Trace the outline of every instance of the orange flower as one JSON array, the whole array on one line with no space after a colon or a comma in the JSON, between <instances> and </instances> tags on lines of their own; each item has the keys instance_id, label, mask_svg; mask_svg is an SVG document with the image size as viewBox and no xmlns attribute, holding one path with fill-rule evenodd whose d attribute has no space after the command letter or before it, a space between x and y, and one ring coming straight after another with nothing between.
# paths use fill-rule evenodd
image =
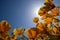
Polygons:
<instances>
[{"instance_id":1,"label":"orange flower","mask_svg":"<svg viewBox=\"0 0 60 40\"><path fill-rule=\"evenodd\" d=\"M29 28L25 30L25 31L29 38L36 38L38 33L39 33L39 30L36 28Z\"/></svg>"},{"instance_id":2,"label":"orange flower","mask_svg":"<svg viewBox=\"0 0 60 40\"><path fill-rule=\"evenodd\" d=\"M38 15L42 16L43 14L44 16L44 11L40 10L38 11Z\"/></svg>"},{"instance_id":3,"label":"orange flower","mask_svg":"<svg viewBox=\"0 0 60 40\"><path fill-rule=\"evenodd\" d=\"M53 0L44 0L45 3L53 4L52 3Z\"/></svg>"},{"instance_id":4,"label":"orange flower","mask_svg":"<svg viewBox=\"0 0 60 40\"><path fill-rule=\"evenodd\" d=\"M0 24L1 24L1 31L4 32L9 31L11 28L10 24L5 20L2 20Z\"/></svg>"},{"instance_id":5,"label":"orange flower","mask_svg":"<svg viewBox=\"0 0 60 40\"><path fill-rule=\"evenodd\" d=\"M47 32L50 32L51 30L52 25L51 27L51 25L47 27Z\"/></svg>"},{"instance_id":6,"label":"orange flower","mask_svg":"<svg viewBox=\"0 0 60 40\"><path fill-rule=\"evenodd\" d=\"M43 20L50 16L47 12L46 15L45 13L42 17L42 21Z\"/></svg>"},{"instance_id":7,"label":"orange flower","mask_svg":"<svg viewBox=\"0 0 60 40\"><path fill-rule=\"evenodd\" d=\"M55 23L59 21L59 19L58 18L54 18L53 20Z\"/></svg>"},{"instance_id":8,"label":"orange flower","mask_svg":"<svg viewBox=\"0 0 60 40\"><path fill-rule=\"evenodd\" d=\"M47 12L46 7L47 6L42 6L38 11L38 15L42 16Z\"/></svg>"},{"instance_id":9,"label":"orange flower","mask_svg":"<svg viewBox=\"0 0 60 40\"><path fill-rule=\"evenodd\" d=\"M47 24L52 22L52 18L46 18L46 19L43 21Z\"/></svg>"},{"instance_id":10,"label":"orange flower","mask_svg":"<svg viewBox=\"0 0 60 40\"><path fill-rule=\"evenodd\" d=\"M59 14L59 7L57 5L54 10L53 8L51 11L51 14L49 15L56 16Z\"/></svg>"},{"instance_id":11,"label":"orange flower","mask_svg":"<svg viewBox=\"0 0 60 40\"><path fill-rule=\"evenodd\" d=\"M1 21L0 23L0 33L1 31Z\"/></svg>"},{"instance_id":12,"label":"orange flower","mask_svg":"<svg viewBox=\"0 0 60 40\"><path fill-rule=\"evenodd\" d=\"M41 23L39 23L36 25L36 29L37 27L41 32L44 31L44 25Z\"/></svg>"},{"instance_id":13,"label":"orange flower","mask_svg":"<svg viewBox=\"0 0 60 40\"><path fill-rule=\"evenodd\" d=\"M54 26L53 31L57 31L57 28L55 27Z\"/></svg>"},{"instance_id":14,"label":"orange flower","mask_svg":"<svg viewBox=\"0 0 60 40\"><path fill-rule=\"evenodd\" d=\"M33 22L37 23L39 20L39 18L38 17L34 17L33 20Z\"/></svg>"}]
</instances>

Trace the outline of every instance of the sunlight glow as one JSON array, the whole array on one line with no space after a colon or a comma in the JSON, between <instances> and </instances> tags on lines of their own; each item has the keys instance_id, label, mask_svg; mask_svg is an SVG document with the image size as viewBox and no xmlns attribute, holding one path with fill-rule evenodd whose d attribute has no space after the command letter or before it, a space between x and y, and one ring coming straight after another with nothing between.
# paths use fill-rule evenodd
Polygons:
<instances>
[{"instance_id":1,"label":"sunlight glow","mask_svg":"<svg viewBox=\"0 0 60 40\"><path fill-rule=\"evenodd\" d=\"M39 10L41 6L36 6L34 9L34 16L41 18L40 17L38 14L38 10Z\"/></svg>"}]
</instances>

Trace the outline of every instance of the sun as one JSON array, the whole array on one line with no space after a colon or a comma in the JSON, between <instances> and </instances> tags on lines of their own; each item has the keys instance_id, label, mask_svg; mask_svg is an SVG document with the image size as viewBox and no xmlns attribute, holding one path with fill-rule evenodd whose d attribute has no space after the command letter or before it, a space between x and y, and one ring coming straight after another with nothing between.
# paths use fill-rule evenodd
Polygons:
<instances>
[{"instance_id":1,"label":"sun","mask_svg":"<svg viewBox=\"0 0 60 40\"><path fill-rule=\"evenodd\" d=\"M37 6L35 7L34 8L34 16L39 17L40 17L38 14L38 10L39 10L41 6Z\"/></svg>"}]
</instances>

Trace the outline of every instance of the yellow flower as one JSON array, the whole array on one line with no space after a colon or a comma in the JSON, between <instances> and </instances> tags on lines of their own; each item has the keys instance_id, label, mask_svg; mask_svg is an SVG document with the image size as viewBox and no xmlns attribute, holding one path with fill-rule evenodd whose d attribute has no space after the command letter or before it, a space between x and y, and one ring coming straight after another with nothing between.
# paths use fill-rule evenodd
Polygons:
<instances>
[{"instance_id":1,"label":"yellow flower","mask_svg":"<svg viewBox=\"0 0 60 40\"><path fill-rule=\"evenodd\" d=\"M15 28L13 32L15 36L16 35L21 35L22 33L23 28L21 27L19 28Z\"/></svg>"},{"instance_id":2,"label":"yellow flower","mask_svg":"<svg viewBox=\"0 0 60 40\"><path fill-rule=\"evenodd\" d=\"M13 32L15 36L16 35L18 34L18 33L17 29L15 28Z\"/></svg>"}]
</instances>

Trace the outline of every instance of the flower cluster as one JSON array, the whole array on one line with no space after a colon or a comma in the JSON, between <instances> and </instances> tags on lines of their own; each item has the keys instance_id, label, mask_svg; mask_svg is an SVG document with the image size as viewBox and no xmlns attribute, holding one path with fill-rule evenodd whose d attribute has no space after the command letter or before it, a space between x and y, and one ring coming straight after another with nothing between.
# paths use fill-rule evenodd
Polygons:
<instances>
[{"instance_id":1,"label":"flower cluster","mask_svg":"<svg viewBox=\"0 0 60 40\"><path fill-rule=\"evenodd\" d=\"M30 40L60 40L60 33L59 20L60 22L59 18L56 17L59 16L59 6L55 6L53 3L53 0L44 0L44 6L41 7L38 12L38 15L41 16L41 17L40 21L39 18L38 17L34 17L33 20L34 23L36 23L36 26L35 27L23 29L22 27L18 28L14 28L12 35L13 36L10 36L8 31L11 29L11 25L5 20L2 20L0 23L0 40L18 40L18 37L17 39L17 35L21 36L21 37L19 40L21 40L22 39L23 40L27 40L25 39ZM24 34L25 32L28 37L25 37ZM44 21L42 22L40 22L41 19L42 20Z\"/></svg>"}]
</instances>

